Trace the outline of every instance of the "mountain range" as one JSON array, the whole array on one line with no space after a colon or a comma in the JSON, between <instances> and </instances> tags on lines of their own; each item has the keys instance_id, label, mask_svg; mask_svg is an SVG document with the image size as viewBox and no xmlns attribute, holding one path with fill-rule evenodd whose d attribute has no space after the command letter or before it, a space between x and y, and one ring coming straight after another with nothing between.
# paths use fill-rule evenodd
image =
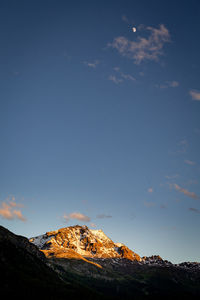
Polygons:
<instances>
[{"instance_id":1,"label":"mountain range","mask_svg":"<svg viewBox=\"0 0 200 300\"><path fill-rule=\"evenodd\" d=\"M154 255L150 257L142 257L123 244L114 242L101 230L90 229L86 226L82 226L76 225L48 232L39 236L28 239L16 235L0 225L0 248L1 290L9 296L19 296L26 299L30 296L34 296L40 299L125 299L200 299L200 263L196 262L184 262L180 264L172 264L171 262L164 260L158 255Z\"/></svg>"}]
</instances>

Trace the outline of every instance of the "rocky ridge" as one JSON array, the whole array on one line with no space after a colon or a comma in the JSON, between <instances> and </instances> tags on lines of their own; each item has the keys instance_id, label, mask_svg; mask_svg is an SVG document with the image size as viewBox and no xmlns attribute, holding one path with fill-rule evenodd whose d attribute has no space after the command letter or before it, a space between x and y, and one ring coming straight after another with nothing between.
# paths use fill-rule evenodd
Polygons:
<instances>
[{"instance_id":1,"label":"rocky ridge","mask_svg":"<svg viewBox=\"0 0 200 300\"><path fill-rule=\"evenodd\" d=\"M17 235L16 235L8 230L2 226L0 226L0 243L5 245L8 243L12 243L12 244L16 249L20 249L21 250L26 251L27 254L32 255L43 261L45 260L45 257L43 253L38 249L37 245L35 245L29 242L29 240L25 237ZM1 256L1 259L3 259L3 256ZM1 254L1 250L0 252Z\"/></svg>"},{"instance_id":2,"label":"rocky ridge","mask_svg":"<svg viewBox=\"0 0 200 300\"><path fill-rule=\"evenodd\" d=\"M94 230L90 229L86 226L82 226L76 225L48 232L40 236L30 238L29 241L34 244L44 253L46 257L73 258L125 258L132 261L142 261L139 255L135 253L126 246L120 243L115 243L101 230Z\"/></svg>"}]
</instances>

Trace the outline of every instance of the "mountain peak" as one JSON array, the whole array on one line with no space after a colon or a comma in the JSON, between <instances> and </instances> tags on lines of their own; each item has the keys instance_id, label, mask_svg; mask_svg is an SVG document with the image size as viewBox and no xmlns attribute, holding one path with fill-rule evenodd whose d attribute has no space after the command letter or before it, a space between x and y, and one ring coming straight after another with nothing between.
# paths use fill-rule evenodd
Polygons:
<instances>
[{"instance_id":1,"label":"mountain peak","mask_svg":"<svg viewBox=\"0 0 200 300\"><path fill-rule=\"evenodd\" d=\"M83 257L100 258L126 258L130 260L135 260L139 261L141 260L140 256L132 251L126 246L120 243L115 243L100 229L90 229L85 225L82 226L78 225L66 227L53 231L47 232L45 234L35 237L31 238L30 241L34 244L48 257L69 257L80 255Z\"/></svg>"}]
</instances>

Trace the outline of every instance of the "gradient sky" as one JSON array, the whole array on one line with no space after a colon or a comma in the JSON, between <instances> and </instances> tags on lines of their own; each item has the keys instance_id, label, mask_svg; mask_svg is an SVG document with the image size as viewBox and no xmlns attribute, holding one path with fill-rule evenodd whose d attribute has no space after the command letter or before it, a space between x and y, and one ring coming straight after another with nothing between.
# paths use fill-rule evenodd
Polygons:
<instances>
[{"instance_id":1,"label":"gradient sky","mask_svg":"<svg viewBox=\"0 0 200 300\"><path fill-rule=\"evenodd\" d=\"M85 224L92 228L100 228L116 242L122 242L142 256L156 254L173 262L190 261L200 261L200 125L200 0L182 1L141 0L137 1L40 1L8 1L0 1L0 83L0 223L15 233L29 237L70 225Z\"/></svg>"}]
</instances>

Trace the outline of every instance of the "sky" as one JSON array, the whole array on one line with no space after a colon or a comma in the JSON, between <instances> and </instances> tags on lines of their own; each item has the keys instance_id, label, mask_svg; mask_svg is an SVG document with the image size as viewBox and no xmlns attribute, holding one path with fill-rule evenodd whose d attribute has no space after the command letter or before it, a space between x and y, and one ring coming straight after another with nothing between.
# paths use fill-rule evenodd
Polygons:
<instances>
[{"instance_id":1,"label":"sky","mask_svg":"<svg viewBox=\"0 0 200 300\"><path fill-rule=\"evenodd\" d=\"M46 0L12 1L0 1L0 145L0 224L17 234L29 237L40 235L48 231L78 224L102 230L115 242L122 242L141 256L157 254L175 263L186 261L200 261L200 115L200 0L183 1L140 0L78 1Z\"/></svg>"}]
</instances>

